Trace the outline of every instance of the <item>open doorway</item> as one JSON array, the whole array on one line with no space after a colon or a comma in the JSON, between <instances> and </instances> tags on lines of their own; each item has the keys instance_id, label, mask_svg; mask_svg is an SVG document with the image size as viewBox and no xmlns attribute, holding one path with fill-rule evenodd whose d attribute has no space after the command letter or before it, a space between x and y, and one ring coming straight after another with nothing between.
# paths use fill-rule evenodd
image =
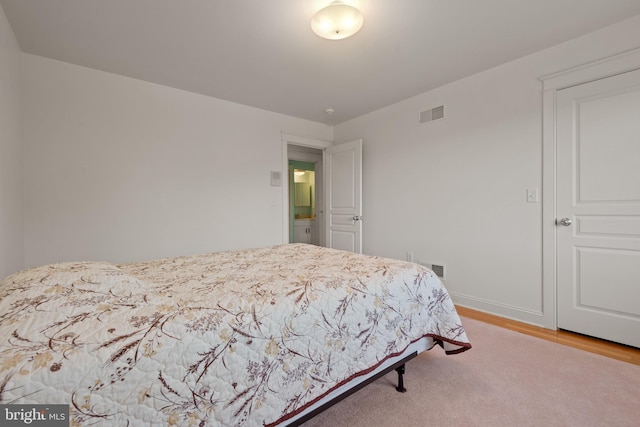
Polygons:
<instances>
[{"instance_id":1,"label":"open doorway","mask_svg":"<svg viewBox=\"0 0 640 427\"><path fill-rule=\"evenodd\" d=\"M320 162L318 164L318 156L308 161L315 162L316 200L316 224L318 236L318 242L320 246L326 246L326 228L324 211L323 207L325 202L324 179L323 174L324 168L323 161L325 149L335 145L331 142L289 134L283 132L282 135L282 202L282 243L290 243L290 235L291 219L289 203L290 197L290 189L288 177L289 159L305 161L307 154L319 154L319 158ZM322 188L317 188L319 183ZM306 151L310 151L310 153L305 154ZM290 157L289 152L293 153Z\"/></svg>"},{"instance_id":2,"label":"open doorway","mask_svg":"<svg viewBox=\"0 0 640 427\"><path fill-rule=\"evenodd\" d=\"M316 196L315 223L317 228L319 245L358 253L362 253L362 143L361 139L335 145L331 142L296 136L282 133L282 174L285 179L282 180L283 212L282 243L290 243L291 216L289 203L290 197L288 174L290 157L299 158L297 153L290 156L289 152L302 152L321 153L321 162L316 162Z\"/></svg>"},{"instance_id":3,"label":"open doorway","mask_svg":"<svg viewBox=\"0 0 640 427\"><path fill-rule=\"evenodd\" d=\"M321 149L292 144L288 144L287 150L288 164L288 242L293 243L307 243L324 246L323 207L323 184L322 173L323 169L322 162L323 154Z\"/></svg>"}]
</instances>

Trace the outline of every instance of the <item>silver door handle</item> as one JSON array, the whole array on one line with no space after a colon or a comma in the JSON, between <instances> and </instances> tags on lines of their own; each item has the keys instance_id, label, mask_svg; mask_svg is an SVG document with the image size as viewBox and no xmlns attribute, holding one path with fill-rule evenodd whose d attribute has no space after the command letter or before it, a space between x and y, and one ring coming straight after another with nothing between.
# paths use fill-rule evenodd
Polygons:
<instances>
[{"instance_id":1,"label":"silver door handle","mask_svg":"<svg viewBox=\"0 0 640 427\"><path fill-rule=\"evenodd\" d=\"M569 226L572 224L572 220L569 218L563 218L561 219L556 221L556 224L559 225L565 226Z\"/></svg>"},{"instance_id":2,"label":"silver door handle","mask_svg":"<svg viewBox=\"0 0 640 427\"><path fill-rule=\"evenodd\" d=\"M355 221L361 220L364 218L361 216L354 215L352 219Z\"/></svg>"}]
</instances>

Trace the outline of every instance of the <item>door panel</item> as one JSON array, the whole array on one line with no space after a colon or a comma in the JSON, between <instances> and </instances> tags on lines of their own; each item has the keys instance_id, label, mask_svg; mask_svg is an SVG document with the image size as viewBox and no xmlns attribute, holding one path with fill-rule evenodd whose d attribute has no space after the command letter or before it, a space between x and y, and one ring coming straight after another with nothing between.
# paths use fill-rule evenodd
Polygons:
<instances>
[{"instance_id":1,"label":"door panel","mask_svg":"<svg viewBox=\"0 0 640 427\"><path fill-rule=\"evenodd\" d=\"M640 185L638 185L638 159L640 159L640 144L637 139L640 134L640 89L620 93L616 91L582 99L576 105L578 135L576 139L578 162L576 163L578 176L578 203L599 203L616 201L623 202L640 202Z\"/></svg>"},{"instance_id":2,"label":"door panel","mask_svg":"<svg viewBox=\"0 0 640 427\"><path fill-rule=\"evenodd\" d=\"M558 324L560 328L640 347L640 70L560 90L557 94L557 165L557 217L572 220L570 225L557 227L557 248Z\"/></svg>"},{"instance_id":3,"label":"door panel","mask_svg":"<svg viewBox=\"0 0 640 427\"><path fill-rule=\"evenodd\" d=\"M357 140L350 142L333 146L326 149L324 158L326 199L325 206L326 214L326 246L329 247L358 253L362 253L362 204L361 200L362 186L362 140Z\"/></svg>"},{"instance_id":4,"label":"door panel","mask_svg":"<svg viewBox=\"0 0 640 427\"><path fill-rule=\"evenodd\" d=\"M576 248L577 271L579 288L577 294L579 298L577 304L581 307L590 307L595 310L599 310L614 314L618 313L623 315L626 313L631 315L640 316L640 309L637 278L640 277L640 252L602 248L585 248ZM615 286L607 286L610 282L613 275L617 276Z\"/></svg>"},{"instance_id":5,"label":"door panel","mask_svg":"<svg viewBox=\"0 0 640 427\"><path fill-rule=\"evenodd\" d=\"M583 237L598 236L603 238L607 237L611 237L615 238L619 236L640 237L640 217L632 217L615 215L603 216L597 216L577 216L577 235Z\"/></svg>"}]
</instances>

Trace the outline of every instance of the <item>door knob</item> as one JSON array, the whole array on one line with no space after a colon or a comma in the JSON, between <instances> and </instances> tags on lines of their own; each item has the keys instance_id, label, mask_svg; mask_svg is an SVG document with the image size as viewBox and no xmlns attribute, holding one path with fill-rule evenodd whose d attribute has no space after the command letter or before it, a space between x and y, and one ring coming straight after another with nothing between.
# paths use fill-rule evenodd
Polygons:
<instances>
[{"instance_id":1,"label":"door knob","mask_svg":"<svg viewBox=\"0 0 640 427\"><path fill-rule=\"evenodd\" d=\"M572 220L569 218L563 218L559 220L557 220L557 224L560 225L565 226L569 226L572 224Z\"/></svg>"}]
</instances>

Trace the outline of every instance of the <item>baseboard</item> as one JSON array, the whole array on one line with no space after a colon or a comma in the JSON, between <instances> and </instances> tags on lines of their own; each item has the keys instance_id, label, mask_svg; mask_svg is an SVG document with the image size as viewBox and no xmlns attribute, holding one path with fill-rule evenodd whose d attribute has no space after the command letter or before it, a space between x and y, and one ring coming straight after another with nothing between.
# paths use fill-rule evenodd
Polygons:
<instances>
[{"instance_id":1,"label":"baseboard","mask_svg":"<svg viewBox=\"0 0 640 427\"><path fill-rule=\"evenodd\" d=\"M542 312L504 304L499 303L453 292L449 292L454 304L478 311L517 321L541 327L545 327L545 318Z\"/></svg>"}]
</instances>

